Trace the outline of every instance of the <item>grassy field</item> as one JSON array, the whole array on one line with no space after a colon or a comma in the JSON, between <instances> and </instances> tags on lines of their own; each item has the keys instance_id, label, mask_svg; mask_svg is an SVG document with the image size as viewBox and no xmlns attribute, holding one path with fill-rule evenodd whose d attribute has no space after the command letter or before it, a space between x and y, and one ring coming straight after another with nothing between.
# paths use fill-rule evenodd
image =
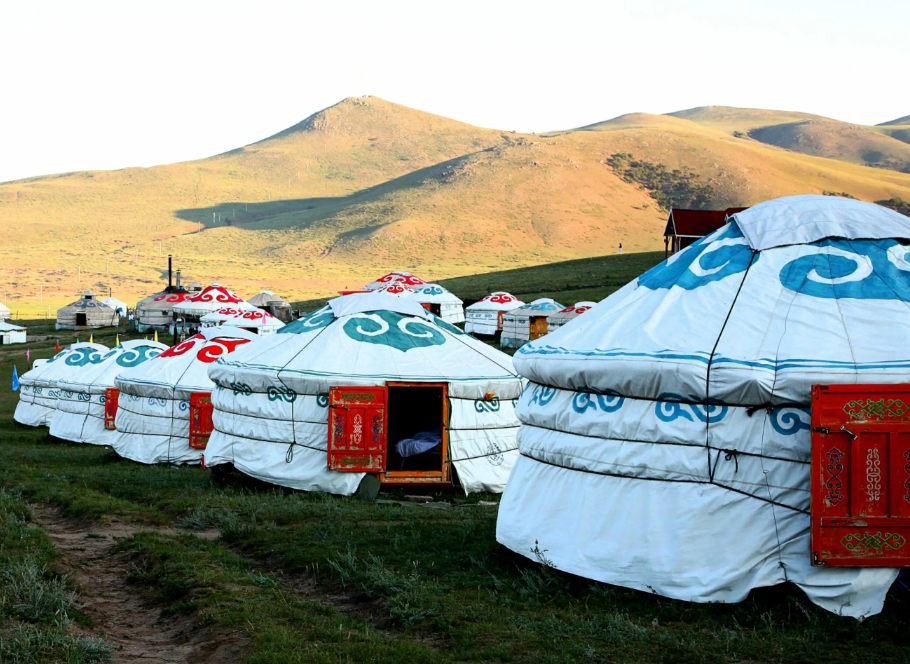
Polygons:
<instances>
[{"instance_id":1,"label":"grassy field","mask_svg":"<svg viewBox=\"0 0 910 664\"><path fill-rule=\"evenodd\" d=\"M667 215L647 191L617 175L609 161L621 152L667 169L690 172L693 182L711 188L713 206L750 205L776 196L837 191L868 201L910 197L910 174L861 165L903 159L905 126L897 125L839 133L848 124L801 126L800 132L835 127L817 139L827 141L815 157L799 153L800 141L788 139L789 151L748 137L751 129L819 119L804 114L717 108L695 109L673 116L633 114L573 131L533 135L479 128L370 97L347 99L268 139L203 160L148 168L56 174L0 184L0 294L24 317L37 317L75 299L86 287L133 303L161 288L169 252L187 277L207 283L218 281L247 298L265 287L297 301L360 285L391 269L406 269L432 281L615 253L620 242L627 253L662 250L661 232Z\"/></svg>"},{"instance_id":2,"label":"grassy field","mask_svg":"<svg viewBox=\"0 0 910 664\"><path fill-rule=\"evenodd\" d=\"M46 430L19 426L11 420L18 396L6 388L0 392L0 520L0 662L80 662L128 661L117 639L152 639L152 646L176 655L166 661L271 663L572 662L910 662L910 595L893 589L882 614L862 623L833 616L811 605L795 587L761 589L737 605L697 605L586 581L518 557L495 544L496 496L437 493L426 506L397 493L382 494L376 503L239 483L214 483L207 469L148 467L121 460L110 449L64 443L50 438ZM615 288L658 259L654 254L556 264L543 274L523 272L483 275L455 284L465 296L488 291L490 277L527 297ZM103 623L97 601L108 593L120 593L136 602L127 626ZM0 375L7 386L13 365L25 369L25 347L0 348ZM72 342L72 333L51 333L46 340L29 344L33 358L51 356L55 337ZM103 545L104 558L87 558L77 570L89 581L76 588L73 557ZM112 332L95 334L95 341L112 345ZM152 637L185 629L173 642ZM56 552L63 531L72 539ZM29 324L41 334L43 320Z\"/></svg>"}]
</instances>

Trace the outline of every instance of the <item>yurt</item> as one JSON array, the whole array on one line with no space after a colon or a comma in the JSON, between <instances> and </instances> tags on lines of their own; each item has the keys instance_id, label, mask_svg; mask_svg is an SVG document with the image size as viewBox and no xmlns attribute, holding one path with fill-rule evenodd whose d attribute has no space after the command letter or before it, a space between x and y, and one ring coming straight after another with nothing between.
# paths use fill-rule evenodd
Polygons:
<instances>
[{"instance_id":1,"label":"yurt","mask_svg":"<svg viewBox=\"0 0 910 664\"><path fill-rule=\"evenodd\" d=\"M0 321L7 320L11 318L11 311L4 303L0 302Z\"/></svg>"},{"instance_id":2,"label":"yurt","mask_svg":"<svg viewBox=\"0 0 910 664\"><path fill-rule=\"evenodd\" d=\"M526 304L518 298L504 291L497 291L468 306L465 310L466 318L465 331L474 334L494 336L502 331L503 319L505 313Z\"/></svg>"},{"instance_id":3,"label":"yurt","mask_svg":"<svg viewBox=\"0 0 910 664\"><path fill-rule=\"evenodd\" d=\"M11 324L0 320L0 345L8 345L21 343L25 343L27 339L27 328Z\"/></svg>"},{"instance_id":4,"label":"yurt","mask_svg":"<svg viewBox=\"0 0 910 664\"><path fill-rule=\"evenodd\" d=\"M294 489L352 495L366 476L377 490L380 484L460 485L465 492L502 491L516 455L514 402L520 394L523 382L512 367L511 358L427 312L412 299L369 293L331 299L328 305L213 365L208 375L217 383L212 395L214 430L205 453L206 466L229 464L255 478Z\"/></svg>"},{"instance_id":5,"label":"yurt","mask_svg":"<svg viewBox=\"0 0 910 664\"><path fill-rule=\"evenodd\" d=\"M363 287L365 291L374 291L378 290L382 287L393 283L400 284L407 286L413 290L420 286L425 285L423 280L408 272L399 271L390 272L390 273Z\"/></svg>"},{"instance_id":6,"label":"yurt","mask_svg":"<svg viewBox=\"0 0 910 664\"><path fill-rule=\"evenodd\" d=\"M446 322L451 324L465 322L465 316L463 305L463 301L446 289L437 284L426 284L416 288L412 297L426 309Z\"/></svg>"},{"instance_id":7,"label":"yurt","mask_svg":"<svg viewBox=\"0 0 910 664\"><path fill-rule=\"evenodd\" d=\"M57 311L56 330L84 330L108 327L115 327L119 325L119 316L116 311L101 302L91 292L85 291L80 299L62 308Z\"/></svg>"},{"instance_id":8,"label":"yurt","mask_svg":"<svg viewBox=\"0 0 910 664\"><path fill-rule=\"evenodd\" d=\"M890 567L813 566L818 550L810 548L810 526L818 513L839 504L849 516L857 503L840 501L851 486L870 514L879 514L890 499L892 513L903 513L907 438L891 443L891 453L880 450L875 426L819 428L813 444L813 385L907 383L910 366L910 218L872 204L837 197L797 196L768 201L731 216L726 225L676 254L595 306L577 321L517 351L514 366L531 381L519 402L519 457L502 501L497 523L497 541L529 558L540 549L556 569L597 580L682 600L726 603L743 601L752 589L792 581L816 604L838 614L860 618L878 613L898 570ZM900 549L905 542L884 519L847 521L849 532L837 544L853 556ZM903 401L882 401L881 413L874 413L869 401L871 424L907 411ZM819 457L818 478L810 474L812 444L844 446ZM839 461L849 451L852 460L849 470ZM886 465L895 458L890 484Z\"/></svg>"},{"instance_id":9,"label":"yurt","mask_svg":"<svg viewBox=\"0 0 910 664\"><path fill-rule=\"evenodd\" d=\"M114 383L119 392L114 434L109 443L120 456L143 463L199 464L203 451L197 442L191 440L191 418L195 425L210 416L210 398L213 385L207 374L209 367L218 359L257 338L254 334L240 328L219 326L202 329L199 333L138 366L119 373Z\"/></svg>"},{"instance_id":10,"label":"yurt","mask_svg":"<svg viewBox=\"0 0 910 664\"><path fill-rule=\"evenodd\" d=\"M84 370L69 372L58 380L58 397L56 403L56 412L50 424L50 434L57 438L74 442L101 445L108 445L113 434L113 422L106 422L106 413L110 414L114 404L107 404L108 397L114 397L115 378L123 371L137 366L167 350L169 346L153 341L133 340L124 342L102 355L99 363L86 366Z\"/></svg>"},{"instance_id":11,"label":"yurt","mask_svg":"<svg viewBox=\"0 0 910 664\"><path fill-rule=\"evenodd\" d=\"M561 327L573 319L592 308L597 303L589 301L582 301L551 314L547 319L548 333L552 333L555 330Z\"/></svg>"},{"instance_id":12,"label":"yurt","mask_svg":"<svg viewBox=\"0 0 910 664\"><path fill-rule=\"evenodd\" d=\"M251 305L268 312L283 322L289 322L292 320L291 307L290 303L274 293L270 291L265 290L260 292L252 298L246 301Z\"/></svg>"},{"instance_id":13,"label":"yurt","mask_svg":"<svg viewBox=\"0 0 910 664\"><path fill-rule=\"evenodd\" d=\"M193 324L199 322L202 316L228 306L243 309L249 309L254 308L241 298L218 283L214 283L196 294L177 304L173 308L174 315L183 319L185 323Z\"/></svg>"},{"instance_id":14,"label":"yurt","mask_svg":"<svg viewBox=\"0 0 910 664\"><path fill-rule=\"evenodd\" d=\"M203 327L218 325L239 327L248 330L261 336L273 333L286 324L268 312L257 308L242 309L228 306L201 317L200 321Z\"/></svg>"},{"instance_id":15,"label":"yurt","mask_svg":"<svg viewBox=\"0 0 910 664\"><path fill-rule=\"evenodd\" d=\"M109 297L101 301L102 303L117 312L118 316L122 317L126 316L128 309L128 304L114 297Z\"/></svg>"},{"instance_id":16,"label":"yurt","mask_svg":"<svg viewBox=\"0 0 910 664\"><path fill-rule=\"evenodd\" d=\"M391 282L393 283L382 284L377 288L369 292L379 294L403 297L413 297L415 294L415 290L406 284L399 282Z\"/></svg>"},{"instance_id":17,"label":"yurt","mask_svg":"<svg viewBox=\"0 0 910 664\"><path fill-rule=\"evenodd\" d=\"M548 332L548 316L566 307L550 298L541 298L511 310L504 314L500 345L505 348L519 348L529 341L545 336Z\"/></svg>"},{"instance_id":18,"label":"yurt","mask_svg":"<svg viewBox=\"0 0 910 664\"><path fill-rule=\"evenodd\" d=\"M87 366L101 364L103 355L110 349L100 344L82 342L69 346L50 359L20 376L19 402L14 413L15 421L28 426L49 426L56 411L56 404L59 394L58 381L70 374L78 374L85 371Z\"/></svg>"}]
</instances>

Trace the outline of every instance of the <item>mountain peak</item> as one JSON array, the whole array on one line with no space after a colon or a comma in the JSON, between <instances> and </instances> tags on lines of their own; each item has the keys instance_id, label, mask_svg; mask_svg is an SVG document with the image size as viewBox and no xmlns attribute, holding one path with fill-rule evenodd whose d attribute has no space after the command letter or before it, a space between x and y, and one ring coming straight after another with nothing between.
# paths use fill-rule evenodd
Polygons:
<instances>
[{"instance_id":1,"label":"mountain peak","mask_svg":"<svg viewBox=\"0 0 910 664\"><path fill-rule=\"evenodd\" d=\"M906 125L910 125L910 114L893 120L881 123L875 126L885 126Z\"/></svg>"}]
</instances>

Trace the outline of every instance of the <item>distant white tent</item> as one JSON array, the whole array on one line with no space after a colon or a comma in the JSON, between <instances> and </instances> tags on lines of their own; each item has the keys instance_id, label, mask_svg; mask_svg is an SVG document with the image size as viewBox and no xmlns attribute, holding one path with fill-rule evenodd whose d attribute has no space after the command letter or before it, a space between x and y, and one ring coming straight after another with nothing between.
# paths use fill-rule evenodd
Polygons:
<instances>
[{"instance_id":1,"label":"distant white tent","mask_svg":"<svg viewBox=\"0 0 910 664\"><path fill-rule=\"evenodd\" d=\"M365 291L373 291L378 290L382 287L393 283L407 286L413 290L425 284L423 280L408 272L399 271L390 272L390 273L363 287Z\"/></svg>"},{"instance_id":2,"label":"distant white tent","mask_svg":"<svg viewBox=\"0 0 910 664\"><path fill-rule=\"evenodd\" d=\"M173 306L173 312L184 319L196 321L202 316L227 306L244 309L250 309L255 308L235 294L219 284L214 283L191 297Z\"/></svg>"},{"instance_id":3,"label":"distant white tent","mask_svg":"<svg viewBox=\"0 0 910 664\"><path fill-rule=\"evenodd\" d=\"M840 504L844 482L867 502L847 520L856 531L839 541L848 550L898 549L906 542L899 534L890 546L887 517L867 524L856 514L897 514L904 501L905 445L884 433L832 432L812 441L812 385L906 383L910 365L910 219L880 206L837 197L795 196L768 201L732 215L727 224L661 263L547 338L524 346L515 355L516 368L532 381L518 403L520 455L498 512L497 541L529 559L540 549L557 570L686 601L724 603L744 601L752 589L790 582L801 588L812 602L839 615L862 618L879 612L898 571L884 567L814 566L809 513ZM871 408L867 431L886 431L892 426ZM829 488L820 504L810 504L810 486ZM819 476L810 473L812 454L824 454ZM907 405L895 398L895 408L900 417Z\"/></svg>"},{"instance_id":4,"label":"distant white tent","mask_svg":"<svg viewBox=\"0 0 910 664\"><path fill-rule=\"evenodd\" d=\"M115 423L116 429L110 444L120 456L143 463L198 464L203 451L189 446L191 394L211 392L213 385L207 374L208 368L218 359L257 338L255 334L239 328L218 326L203 329L187 340L134 368L123 370L114 381L120 393Z\"/></svg>"},{"instance_id":5,"label":"distant white tent","mask_svg":"<svg viewBox=\"0 0 910 664\"><path fill-rule=\"evenodd\" d=\"M87 365L82 371L70 371L58 381L59 396L56 402L56 412L50 424L50 434L57 438L74 442L101 445L109 445L113 430L105 429L106 390L115 387L115 379L122 371L137 366L167 350L169 346L153 341L133 340L127 341L102 355L100 363Z\"/></svg>"},{"instance_id":6,"label":"distant white tent","mask_svg":"<svg viewBox=\"0 0 910 664\"><path fill-rule=\"evenodd\" d=\"M377 473L382 483L407 482L410 476L421 482L452 482L452 467L464 491L502 491L516 457L514 401L521 393L523 382L512 367L511 358L425 311L412 299L365 293L336 298L324 307L213 365L208 373L217 386L212 395L215 428L205 453L205 465L231 464L252 477L292 488L349 495L355 492L367 472ZM330 417L332 450L353 450L337 461L342 470L329 468ZM355 453L366 445L374 451L366 454Z\"/></svg>"},{"instance_id":7,"label":"distant white tent","mask_svg":"<svg viewBox=\"0 0 910 664\"><path fill-rule=\"evenodd\" d=\"M101 301L101 303L115 310L120 317L126 316L128 309L128 304L114 297L109 297Z\"/></svg>"},{"instance_id":8,"label":"distant white tent","mask_svg":"<svg viewBox=\"0 0 910 664\"><path fill-rule=\"evenodd\" d=\"M5 320L11 318L11 311L4 303L0 302L0 321Z\"/></svg>"},{"instance_id":9,"label":"distant white tent","mask_svg":"<svg viewBox=\"0 0 910 664\"><path fill-rule=\"evenodd\" d=\"M279 317L285 317L289 320L291 305L284 299L271 291L264 290L246 301L251 305L277 315Z\"/></svg>"},{"instance_id":10,"label":"distant white tent","mask_svg":"<svg viewBox=\"0 0 910 664\"><path fill-rule=\"evenodd\" d=\"M245 310L232 307L226 307L200 317L200 321L203 326L221 325L239 327L263 335L271 334L286 324L270 313L257 308Z\"/></svg>"},{"instance_id":11,"label":"distant white tent","mask_svg":"<svg viewBox=\"0 0 910 664\"><path fill-rule=\"evenodd\" d=\"M474 334L488 335L492 336L502 331L504 313L526 304L518 298L504 291L497 291L468 306L465 311L466 317L465 331Z\"/></svg>"},{"instance_id":12,"label":"distant white tent","mask_svg":"<svg viewBox=\"0 0 910 664\"><path fill-rule=\"evenodd\" d=\"M70 373L77 373L90 365L100 364L104 354L110 349L100 344L82 342L69 346L44 363L23 374L20 378L20 399L14 415L15 421L28 426L46 426L50 424L56 411L56 404L59 393L58 381Z\"/></svg>"},{"instance_id":13,"label":"distant white tent","mask_svg":"<svg viewBox=\"0 0 910 664\"><path fill-rule=\"evenodd\" d=\"M554 313L547 318L549 334L590 309L598 303L590 301L582 301Z\"/></svg>"},{"instance_id":14,"label":"distant white tent","mask_svg":"<svg viewBox=\"0 0 910 664\"><path fill-rule=\"evenodd\" d=\"M500 341L501 346L505 348L519 348L529 341L545 336L548 332L548 316L566 307L550 298L541 298L510 311L503 315L503 326Z\"/></svg>"},{"instance_id":15,"label":"distant white tent","mask_svg":"<svg viewBox=\"0 0 910 664\"><path fill-rule=\"evenodd\" d=\"M0 320L0 345L8 345L21 343L25 343L27 339L27 328L11 324Z\"/></svg>"},{"instance_id":16,"label":"distant white tent","mask_svg":"<svg viewBox=\"0 0 910 664\"><path fill-rule=\"evenodd\" d=\"M458 323L466 321L463 306L463 301L443 287L437 284L426 284L416 289L412 298L416 300L432 313L448 323Z\"/></svg>"}]
</instances>

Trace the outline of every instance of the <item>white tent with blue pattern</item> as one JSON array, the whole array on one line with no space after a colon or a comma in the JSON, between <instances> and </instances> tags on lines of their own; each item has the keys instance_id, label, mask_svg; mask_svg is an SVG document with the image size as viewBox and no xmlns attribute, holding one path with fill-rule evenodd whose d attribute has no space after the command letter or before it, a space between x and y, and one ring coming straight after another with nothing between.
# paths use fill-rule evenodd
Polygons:
<instances>
[{"instance_id":1,"label":"white tent with blue pattern","mask_svg":"<svg viewBox=\"0 0 910 664\"><path fill-rule=\"evenodd\" d=\"M354 387L353 392L371 386L386 391L388 400L378 420L372 420L373 434L387 440L386 466L376 471L382 482L394 480L395 472L412 472L414 468L441 473L453 467L465 492L502 491L516 457L517 420L513 408L524 384L512 366L511 358L425 311L415 300L376 293L359 293L331 300L328 305L216 363L208 373L217 386L212 395L215 428L205 453L206 466L229 464L254 478L296 489L352 495L367 473L328 469L330 393L335 389Z\"/></svg>"},{"instance_id":2,"label":"white tent with blue pattern","mask_svg":"<svg viewBox=\"0 0 910 664\"><path fill-rule=\"evenodd\" d=\"M105 345L84 342L70 345L43 364L37 366L20 376L20 399L14 414L15 421L28 426L49 426L56 413L56 405L60 392L58 381L70 375L75 375L83 371L88 367L101 363L103 355L109 350Z\"/></svg>"},{"instance_id":3,"label":"white tent with blue pattern","mask_svg":"<svg viewBox=\"0 0 910 664\"><path fill-rule=\"evenodd\" d=\"M446 289L438 284L425 284L415 288L414 294L410 297L416 300L435 315L439 317L444 321L452 324L465 322L465 314L462 300Z\"/></svg>"},{"instance_id":4,"label":"white tent with blue pattern","mask_svg":"<svg viewBox=\"0 0 910 664\"><path fill-rule=\"evenodd\" d=\"M529 341L542 337L548 333L548 317L557 312L564 309L564 305L560 304L551 298L540 298L504 313L500 343L503 348L519 348Z\"/></svg>"},{"instance_id":5,"label":"white tent with blue pattern","mask_svg":"<svg viewBox=\"0 0 910 664\"><path fill-rule=\"evenodd\" d=\"M810 387L816 383L906 383L910 365L910 219L882 207L835 197L799 196L768 201L736 214L725 226L671 257L552 334L518 350L515 367L532 382L519 402L519 457L500 507L496 539L509 548L532 559L535 546L558 569L597 580L695 602L739 602L753 589L792 581L815 603L838 614L860 618L878 613L898 570L884 568L812 567L810 553Z\"/></svg>"},{"instance_id":6,"label":"white tent with blue pattern","mask_svg":"<svg viewBox=\"0 0 910 664\"><path fill-rule=\"evenodd\" d=\"M216 326L204 328L197 334L137 366L124 369L115 380L115 385L120 391L115 422L116 430L110 441L111 446L122 457L142 463L200 464L203 450L190 447L190 401L194 393L210 393L213 385L207 374L208 368L221 357L258 338L256 334L240 328Z\"/></svg>"},{"instance_id":7,"label":"white tent with blue pattern","mask_svg":"<svg viewBox=\"0 0 910 664\"><path fill-rule=\"evenodd\" d=\"M82 371L69 373L58 381L58 398L56 402L56 412L50 424L50 434L57 438L73 442L100 445L109 445L114 431L105 428L105 414L106 390L115 387L115 379L122 371L139 365L168 349L166 345L155 341L131 340L122 343L100 357L100 362L87 365Z\"/></svg>"}]
</instances>

